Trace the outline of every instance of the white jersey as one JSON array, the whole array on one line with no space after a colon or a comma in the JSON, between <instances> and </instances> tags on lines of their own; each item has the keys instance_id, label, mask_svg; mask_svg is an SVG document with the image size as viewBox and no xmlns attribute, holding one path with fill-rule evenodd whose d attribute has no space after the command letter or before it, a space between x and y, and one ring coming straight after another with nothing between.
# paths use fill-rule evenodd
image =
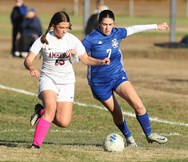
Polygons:
<instances>
[{"instance_id":1,"label":"white jersey","mask_svg":"<svg viewBox=\"0 0 188 162\"><path fill-rule=\"evenodd\" d=\"M33 44L30 50L32 52L37 55L41 53L43 59L41 71L41 76L39 77L43 77L43 76L51 78L56 84L61 84L74 83L75 81L75 76L72 65L70 62L70 59L66 58L63 57L65 52L73 48L76 52L76 56L79 56L85 53L85 49L80 40L72 34L71 33L67 33L60 39L54 36L53 31L51 31L46 35L46 39L47 39L49 44L43 44L41 41L41 37L38 38Z\"/></svg>"}]
</instances>

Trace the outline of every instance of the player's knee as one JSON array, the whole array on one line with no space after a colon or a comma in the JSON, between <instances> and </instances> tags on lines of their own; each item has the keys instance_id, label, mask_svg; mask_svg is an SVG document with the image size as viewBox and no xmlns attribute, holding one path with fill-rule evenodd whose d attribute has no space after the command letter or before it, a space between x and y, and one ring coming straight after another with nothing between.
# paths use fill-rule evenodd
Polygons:
<instances>
[{"instance_id":1,"label":"player's knee","mask_svg":"<svg viewBox=\"0 0 188 162\"><path fill-rule=\"evenodd\" d=\"M58 124L60 125L59 126L63 128L67 128L69 126L70 122L62 122Z\"/></svg>"},{"instance_id":2,"label":"player's knee","mask_svg":"<svg viewBox=\"0 0 188 162\"><path fill-rule=\"evenodd\" d=\"M50 122L52 122L54 118L55 114L56 113L51 113L50 111L50 113L46 111L45 112L42 117Z\"/></svg>"},{"instance_id":3,"label":"player's knee","mask_svg":"<svg viewBox=\"0 0 188 162\"><path fill-rule=\"evenodd\" d=\"M58 126L63 128L67 128L70 124L70 120L66 119L59 119L58 121L57 119Z\"/></svg>"},{"instance_id":4,"label":"player's knee","mask_svg":"<svg viewBox=\"0 0 188 162\"><path fill-rule=\"evenodd\" d=\"M144 105L141 103L136 105L135 106L135 110L136 114L141 114L145 113L146 110Z\"/></svg>"}]
</instances>

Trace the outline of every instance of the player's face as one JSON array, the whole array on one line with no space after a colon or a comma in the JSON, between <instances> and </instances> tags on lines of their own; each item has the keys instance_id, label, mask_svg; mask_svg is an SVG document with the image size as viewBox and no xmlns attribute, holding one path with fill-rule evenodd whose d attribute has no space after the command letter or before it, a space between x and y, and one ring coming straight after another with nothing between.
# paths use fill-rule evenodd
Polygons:
<instances>
[{"instance_id":1,"label":"player's face","mask_svg":"<svg viewBox=\"0 0 188 162\"><path fill-rule=\"evenodd\" d=\"M99 25L101 33L105 35L110 35L112 30L114 26L114 20L110 18L104 18L100 23Z\"/></svg>"},{"instance_id":2,"label":"player's face","mask_svg":"<svg viewBox=\"0 0 188 162\"><path fill-rule=\"evenodd\" d=\"M54 26L54 32L56 37L60 39L61 38L63 37L65 33L69 31L70 23L68 22L60 22L60 23Z\"/></svg>"}]
</instances>

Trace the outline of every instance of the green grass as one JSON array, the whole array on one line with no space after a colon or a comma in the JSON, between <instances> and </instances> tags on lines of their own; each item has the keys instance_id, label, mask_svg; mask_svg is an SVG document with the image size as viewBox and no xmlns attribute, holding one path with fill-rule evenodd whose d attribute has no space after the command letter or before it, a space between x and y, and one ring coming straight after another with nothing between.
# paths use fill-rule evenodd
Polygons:
<instances>
[{"instance_id":1,"label":"green grass","mask_svg":"<svg viewBox=\"0 0 188 162\"><path fill-rule=\"evenodd\" d=\"M149 145L147 143L135 118L127 117L127 121L132 131L139 146L139 148L134 150L125 150L124 153L108 153L103 151L102 146L102 141L104 136L112 132L118 132L118 130L112 123L111 115L106 111L90 107L86 108L76 105L74 107L74 113L72 123L68 129L62 129L52 125L50 130L40 151L34 151L27 149L31 144L34 129L29 124L30 115L33 111L33 106L38 101L35 97L5 90L0 90L0 100L1 104L0 109L1 120L0 137L1 135L0 144L0 148L1 152L8 152L12 156L3 158L4 160L17 161L22 161L17 154L21 154L23 161L46 161L45 157L50 161L65 161L65 159L76 161L114 161L114 155L117 161L121 161L126 157L131 160L130 156L134 156L134 160L142 158L141 154L145 155L150 149L150 154L154 156L156 161L173 161L180 160L184 161L186 157L175 156L163 158L155 156L155 152L151 151L152 150L161 150L160 154L168 153L168 150L179 150L178 154L185 154L183 153L187 148L187 128L182 126L176 126L152 122L153 129L163 134L168 135L169 140L168 144L162 145L157 144ZM179 135L169 136L169 135L175 132L181 133ZM145 159L152 160L152 156ZM28 153L28 157L24 156Z\"/></svg>"},{"instance_id":2,"label":"green grass","mask_svg":"<svg viewBox=\"0 0 188 162\"><path fill-rule=\"evenodd\" d=\"M43 146L39 151L33 151L27 148L31 145L34 131L34 128L29 125L29 120L32 113L34 105L39 101L36 96L31 96L7 90L0 89L0 117L0 121L1 125L0 130L0 154L3 161L80 161L101 161L139 161L186 161L188 148L187 143L188 138L187 134L188 128L185 126L181 126L155 122L151 122L153 130L168 137L169 141L165 145L153 144L148 144L136 119L125 115L128 124L138 144L138 149L126 149L121 153L109 153L104 151L102 147L102 141L105 136L112 132L120 133L113 123L110 113L106 111L94 108L92 104L101 106L97 101L93 99L86 81L83 77L86 69L84 65L80 63L75 65L77 79L76 88L76 102L85 103L89 105L88 107L81 106L74 104L74 111L72 121L68 129L63 129L52 124L51 128L45 139ZM187 117L187 113L184 109L188 106L187 95L182 95L184 90L177 92L168 82L164 82L167 77L172 75L180 78L184 76L184 66L187 66L186 61L152 59L152 64L150 64L151 60L145 59L138 59L126 58L126 65L133 68L127 68L136 87L146 106L151 117L157 117L162 120L173 121L181 123L188 123ZM14 59L14 63L10 64L12 59L6 59L5 57L1 63L1 67L4 66L4 70L0 69L2 78L1 84L20 89L28 90L37 93L36 83L29 77L28 72L22 66L20 59ZM126 102L119 98L118 99L122 108L126 112L134 112ZM155 90L155 85L160 82L160 89ZM169 76L169 70L165 66L173 67ZM144 73L145 77L144 81L140 78ZM176 86L181 86L182 83L176 82ZM155 71L155 65L161 72ZM40 60L36 60L36 64L40 64ZM169 87L172 93L169 93L167 87ZM20 77L23 79L19 82L17 81ZM7 78L2 74L6 72ZM178 61L181 61L181 65L179 65ZM12 71L9 70L11 66ZM150 74L148 77L146 73ZM8 78L12 76L11 80Z\"/></svg>"},{"instance_id":3,"label":"green grass","mask_svg":"<svg viewBox=\"0 0 188 162\"><path fill-rule=\"evenodd\" d=\"M41 150L37 151L33 151L28 149L32 142L32 139L34 128L29 125L29 118L33 111L34 104L38 102L37 97L22 94L6 90L0 90L1 97L0 100L1 104L0 109L1 122L0 133L1 138L0 141L0 149L2 153L6 152L11 156L4 156L3 160L14 161L66 161L64 160L73 161L114 161L116 156L117 161L122 161L125 159L136 161L142 161L142 154L146 159L148 161L175 161L177 160L186 161L186 158L178 155L185 155L187 148L187 138L188 140L187 132L187 128L183 126L176 126L152 122L153 129L158 131L160 133L167 135L169 139L168 143L164 145L154 144L152 145L147 143L143 134L135 118L130 117L126 117L128 123L132 131L139 146L138 149L129 150L125 149L123 153L108 153L103 151L102 146L102 141L104 136L112 132L116 132L119 133L118 129L112 124L112 120L110 114L106 111L89 107L86 108L81 106L75 105L72 123L68 129L62 129L52 125L52 126L46 138ZM177 155L172 155L171 151L172 151L178 150ZM169 136L176 132L182 135ZM129 107L123 107L124 111L129 110ZM155 116L158 116L156 111L153 109ZM161 156L155 156L156 151ZM148 157L145 157L147 153L149 153ZM18 155L22 156L22 160ZM171 157L167 157L169 153ZM29 156L25 156L26 153Z\"/></svg>"},{"instance_id":4,"label":"green grass","mask_svg":"<svg viewBox=\"0 0 188 162\"><path fill-rule=\"evenodd\" d=\"M147 32L141 33L122 41L122 50L124 54L124 64L130 79L145 105L150 117L177 123L178 124L161 123L154 121L151 122L153 131L166 136L170 140L165 145L153 144L148 144L136 119L127 115L125 117L135 139L139 147L136 149L126 149L121 153L113 153L105 152L102 147L102 141L105 136L112 132L121 133L113 123L112 118L109 112L91 106L96 105L101 106L101 104L93 98L86 80L86 68L81 62L74 65L77 80L76 87L75 102L72 120L70 126L66 129L60 128L52 124L51 128L45 139L45 141L40 150L32 150L28 149L32 142L34 132L34 128L29 125L30 116L33 112L34 105L40 101L36 96L32 96L8 90L0 89L0 161L24 161L55 162L59 161L78 162L103 162L144 161L167 162L174 162L179 161L184 162L188 161L188 147L187 143L188 139L188 127L184 125L180 126L178 123L188 124L188 113L187 109L188 105L188 95L187 91L188 87L188 67L187 60L188 58L187 49L165 49L153 46L153 43L168 40L168 32ZM8 13L2 13L0 16L1 22L0 26L1 28L0 33L3 40L0 49L0 85L3 85L14 88L22 89L30 92L37 93L37 81L31 78L28 71L23 67L23 59L19 58L9 58L10 38L10 32L11 28ZM163 22L164 21L169 22L168 18L162 17L138 17L116 16L116 25L129 25L153 23ZM77 17L71 15L71 21L73 25L72 33L79 37L83 36L81 25L82 20L81 16ZM177 28L185 29L176 31L179 39L186 34L187 18L177 18ZM130 106L124 101L118 97L118 100L124 112L134 113ZM47 28L50 16L47 11L40 15L44 28ZM41 59L36 59L35 64L39 69L41 63ZM75 103L86 103L87 107L81 106Z\"/></svg>"}]
</instances>

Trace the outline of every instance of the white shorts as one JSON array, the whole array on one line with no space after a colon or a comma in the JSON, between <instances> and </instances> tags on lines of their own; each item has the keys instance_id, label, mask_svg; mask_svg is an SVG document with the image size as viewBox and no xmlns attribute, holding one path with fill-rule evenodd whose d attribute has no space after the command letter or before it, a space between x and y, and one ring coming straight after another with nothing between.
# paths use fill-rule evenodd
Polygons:
<instances>
[{"instance_id":1,"label":"white shorts","mask_svg":"<svg viewBox=\"0 0 188 162\"><path fill-rule=\"evenodd\" d=\"M56 94L57 92L57 102L73 102L74 100L75 83L63 84L55 84L50 78L46 77L41 77L40 80L39 85L38 96L42 91L46 90L50 90L55 92Z\"/></svg>"}]
</instances>

